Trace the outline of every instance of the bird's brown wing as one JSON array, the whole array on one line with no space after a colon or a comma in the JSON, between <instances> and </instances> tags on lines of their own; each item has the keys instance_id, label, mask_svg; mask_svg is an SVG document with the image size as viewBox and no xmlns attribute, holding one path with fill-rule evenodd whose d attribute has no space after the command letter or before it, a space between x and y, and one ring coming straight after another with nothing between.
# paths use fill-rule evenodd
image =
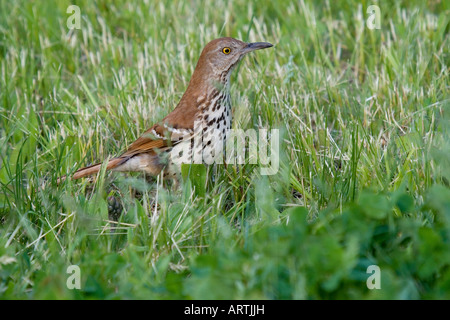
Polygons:
<instances>
[{"instance_id":1,"label":"bird's brown wing","mask_svg":"<svg viewBox=\"0 0 450 320\"><path fill-rule=\"evenodd\" d=\"M191 139L194 129L194 123L198 109L197 107L193 108L192 101L185 97L195 96L188 87L186 92L175 109L164 118L160 123L156 124L144 133L143 135L130 145L126 152L119 157L129 158L141 153L153 152L153 150L171 147L187 139ZM198 105L204 103L204 98L196 101Z\"/></svg>"},{"instance_id":2,"label":"bird's brown wing","mask_svg":"<svg viewBox=\"0 0 450 320\"><path fill-rule=\"evenodd\" d=\"M175 129L165 124L156 124L144 133L143 135L130 145L126 152L115 158L109 160L106 168L107 170L116 169L130 159L140 154L148 153L155 154L173 146L185 139L189 139L189 134L193 131L190 129ZM77 179L94 174L100 171L102 163L93 165L77 170L72 177L73 179ZM58 183L65 180L65 176L58 179Z\"/></svg>"},{"instance_id":3,"label":"bird's brown wing","mask_svg":"<svg viewBox=\"0 0 450 320\"><path fill-rule=\"evenodd\" d=\"M163 150L167 148L172 147L178 143L182 140L186 139L192 131L191 129L175 129L165 124L156 124L151 128L144 133L143 135L130 145L126 152L121 155L120 157L128 158L136 155L141 153L145 153L158 150L157 149Z\"/></svg>"},{"instance_id":4,"label":"bird's brown wing","mask_svg":"<svg viewBox=\"0 0 450 320\"><path fill-rule=\"evenodd\" d=\"M166 147L171 144L171 141L159 134L156 134L155 130L155 126L148 130L140 137L129 146L126 152L119 157L131 157L138 154L153 151L151 150L160 149Z\"/></svg>"}]
</instances>

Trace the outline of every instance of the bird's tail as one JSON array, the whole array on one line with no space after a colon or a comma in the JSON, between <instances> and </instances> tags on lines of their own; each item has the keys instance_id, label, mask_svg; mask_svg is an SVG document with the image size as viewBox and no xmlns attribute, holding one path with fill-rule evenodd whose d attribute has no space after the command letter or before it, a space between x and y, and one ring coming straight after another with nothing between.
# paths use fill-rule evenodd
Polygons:
<instances>
[{"instance_id":1,"label":"bird's tail","mask_svg":"<svg viewBox=\"0 0 450 320\"><path fill-rule=\"evenodd\" d=\"M78 170L73 174L72 179L78 179L91 175L98 173L101 169L101 167L103 163L98 163L93 165L82 168ZM109 160L106 166L106 170L110 170L115 168L121 164L125 160L122 158L114 158L110 160ZM63 176L59 178L57 182L58 184L66 180L68 176Z\"/></svg>"}]
</instances>

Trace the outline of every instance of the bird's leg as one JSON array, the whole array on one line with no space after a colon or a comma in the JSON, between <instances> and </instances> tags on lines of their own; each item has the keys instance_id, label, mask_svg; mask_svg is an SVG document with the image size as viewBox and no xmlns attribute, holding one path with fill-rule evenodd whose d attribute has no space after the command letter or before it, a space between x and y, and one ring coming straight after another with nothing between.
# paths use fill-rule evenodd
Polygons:
<instances>
[{"instance_id":1,"label":"bird's leg","mask_svg":"<svg viewBox=\"0 0 450 320\"><path fill-rule=\"evenodd\" d=\"M108 193L110 194L107 199L108 205L108 216L110 220L114 221L118 221L123 211L123 205L120 200L121 197L118 188L113 185L115 184L111 184L111 188L112 190Z\"/></svg>"},{"instance_id":2,"label":"bird's leg","mask_svg":"<svg viewBox=\"0 0 450 320\"><path fill-rule=\"evenodd\" d=\"M180 188L180 183L181 175L176 174L170 179L172 180L171 189L173 191L178 191Z\"/></svg>"}]
</instances>

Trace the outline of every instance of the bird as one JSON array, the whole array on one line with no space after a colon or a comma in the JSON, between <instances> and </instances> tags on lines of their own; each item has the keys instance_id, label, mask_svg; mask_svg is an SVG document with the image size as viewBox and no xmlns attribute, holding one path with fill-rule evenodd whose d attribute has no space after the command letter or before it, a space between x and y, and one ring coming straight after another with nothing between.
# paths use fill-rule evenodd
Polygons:
<instances>
[{"instance_id":1,"label":"bird","mask_svg":"<svg viewBox=\"0 0 450 320\"><path fill-rule=\"evenodd\" d=\"M231 129L232 121L230 89L230 76L235 68L244 56L253 51L272 47L272 43L264 42L253 42L249 43L229 37L224 37L213 40L206 45L201 53L186 90L176 107L164 118L142 134L139 138L130 145L126 151L118 156L102 162L79 169L72 175L71 179L78 179L98 173L105 164L107 170L122 172L144 172L153 176L157 176L163 171L163 177L176 180L182 163L191 163L196 156L201 158L200 162L210 162L225 143ZM58 178L58 183L65 180L66 176ZM196 139L202 143L195 143Z\"/></svg>"}]
</instances>

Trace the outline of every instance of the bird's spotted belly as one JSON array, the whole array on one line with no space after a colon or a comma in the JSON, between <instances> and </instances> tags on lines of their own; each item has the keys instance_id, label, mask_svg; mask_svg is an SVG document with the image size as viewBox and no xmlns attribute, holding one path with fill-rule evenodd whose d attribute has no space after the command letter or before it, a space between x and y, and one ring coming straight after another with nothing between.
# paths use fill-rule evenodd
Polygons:
<instances>
[{"instance_id":1,"label":"bird's spotted belly","mask_svg":"<svg viewBox=\"0 0 450 320\"><path fill-rule=\"evenodd\" d=\"M211 108L202 114L198 116L194 126L194 132L189 138L184 140L173 147L170 153L171 162L176 165L195 163L211 164L224 162L223 157L226 144L226 140L229 135L231 128L231 112L229 107L225 106L218 108Z\"/></svg>"}]
</instances>

